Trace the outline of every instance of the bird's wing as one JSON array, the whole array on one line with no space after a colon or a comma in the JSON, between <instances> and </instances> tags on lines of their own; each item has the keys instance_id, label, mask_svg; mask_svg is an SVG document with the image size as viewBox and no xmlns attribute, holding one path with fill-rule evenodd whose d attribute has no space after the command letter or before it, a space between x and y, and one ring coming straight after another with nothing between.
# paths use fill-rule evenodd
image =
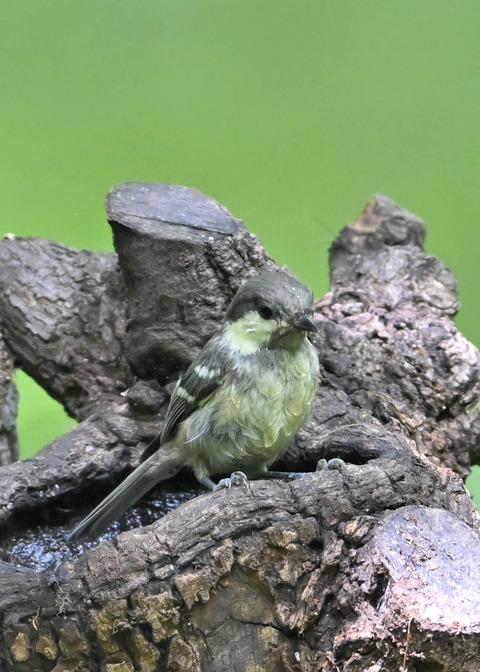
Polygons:
<instances>
[{"instance_id":1,"label":"bird's wing","mask_svg":"<svg viewBox=\"0 0 480 672\"><path fill-rule=\"evenodd\" d=\"M223 381L228 370L228 359L219 347L215 337L206 345L178 381L171 398L166 415L163 429L160 439L160 445L166 442L174 433L178 425L209 397Z\"/></svg>"}]
</instances>

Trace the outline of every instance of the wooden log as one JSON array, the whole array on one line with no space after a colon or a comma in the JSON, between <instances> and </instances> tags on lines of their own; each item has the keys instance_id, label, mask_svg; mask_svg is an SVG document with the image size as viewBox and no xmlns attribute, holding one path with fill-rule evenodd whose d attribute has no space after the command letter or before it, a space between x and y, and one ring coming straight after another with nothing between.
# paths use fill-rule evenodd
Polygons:
<instances>
[{"instance_id":1,"label":"wooden log","mask_svg":"<svg viewBox=\"0 0 480 672\"><path fill-rule=\"evenodd\" d=\"M170 185L131 183L114 188L106 200L117 253L109 255L74 250L46 241L11 238L0 241L0 313L7 352L82 422L29 460L5 466L0 472L0 668L17 672L44 671L272 671L476 670L480 641L479 517L461 479L479 459L479 352L458 332L452 320L459 303L452 273L423 249L423 222L383 196L373 198L360 218L342 231L331 249L331 291L315 306L319 330L316 343L324 373L311 419L282 458L283 468L312 469L311 475L289 482L259 480L244 488L203 494L186 473L157 488L97 542L69 546L65 538L77 520L136 464L146 443L160 428L171 382L217 328L227 304L245 277L276 266L240 221L200 192ZM346 461L339 469L320 468L333 456Z\"/></svg>"}]
</instances>

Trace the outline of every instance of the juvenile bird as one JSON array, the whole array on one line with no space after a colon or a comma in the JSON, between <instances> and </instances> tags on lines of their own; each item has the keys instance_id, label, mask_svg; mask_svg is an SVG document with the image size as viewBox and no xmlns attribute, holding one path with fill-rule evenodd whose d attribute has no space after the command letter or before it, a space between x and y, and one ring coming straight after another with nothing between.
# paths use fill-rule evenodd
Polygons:
<instances>
[{"instance_id":1,"label":"juvenile bird","mask_svg":"<svg viewBox=\"0 0 480 672\"><path fill-rule=\"evenodd\" d=\"M184 466L190 467L200 483L212 490L268 473L269 467L283 452L308 417L319 379L318 354L306 335L317 330L313 316L313 296L310 290L296 279L283 272L269 272L248 279L239 290L227 310L222 328L210 339L177 382L168 407L158 449L101 502L71 533L70 540L85 536L97 536L158 482L172 477ZM216 485L211 479L212 475L234 472Z\"/></svg>"}]
</instances>

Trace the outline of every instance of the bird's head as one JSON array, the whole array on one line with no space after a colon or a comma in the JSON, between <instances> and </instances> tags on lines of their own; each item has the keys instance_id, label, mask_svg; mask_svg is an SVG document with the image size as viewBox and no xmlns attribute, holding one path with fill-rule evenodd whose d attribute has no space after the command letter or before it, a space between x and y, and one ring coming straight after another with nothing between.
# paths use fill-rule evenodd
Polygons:
<instances>
[{"instance_id":1,"label":"bird's head","mask_svg":"<svg viewBox=\"0 0 480 672\"><path fill-rule=\"evenodd\" d=\"M247 280L237 293L227 310L225 318L225 328L230 341L244 354L253 354L259 347L298 347L308 332L314 332L318 329L312 319L313 313L313 295L310 289L296 279L280 271L261 274Z\"/></svg>"}]
</instances>

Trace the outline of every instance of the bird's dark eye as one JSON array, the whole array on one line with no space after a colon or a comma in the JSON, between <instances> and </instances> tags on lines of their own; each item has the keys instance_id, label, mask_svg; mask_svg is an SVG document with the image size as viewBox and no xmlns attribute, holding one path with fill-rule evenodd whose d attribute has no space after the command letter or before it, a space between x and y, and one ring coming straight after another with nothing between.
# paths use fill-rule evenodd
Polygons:
<instances>
[{"instance_id":1,"label":"bird's dark eye","mask_svg":"<svg viewBox=\"0 0 480 672\"><path fill-rule=\"evenodd\" d=\"M265 319L271 319L273 315L273 311L269 306L265 305L260 305L258 310L261 317Z\"/></svg>"}]
</instances>

